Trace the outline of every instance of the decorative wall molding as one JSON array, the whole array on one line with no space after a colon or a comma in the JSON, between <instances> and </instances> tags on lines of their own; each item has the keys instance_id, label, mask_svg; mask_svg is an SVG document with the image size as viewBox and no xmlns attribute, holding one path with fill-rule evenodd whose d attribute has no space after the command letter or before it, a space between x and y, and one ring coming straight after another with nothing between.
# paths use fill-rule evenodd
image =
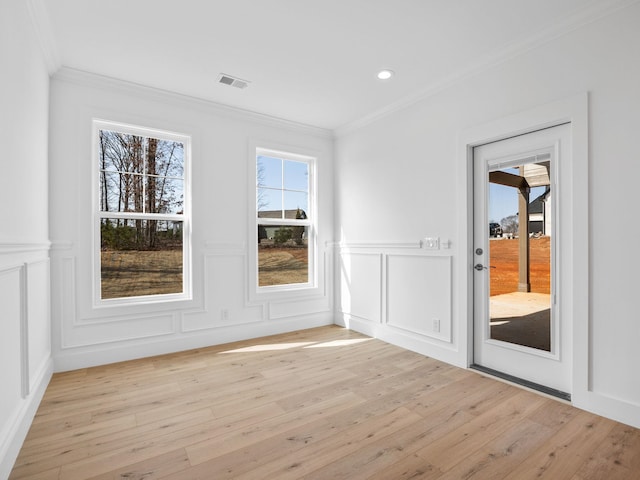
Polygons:
<instances>
[{"instance_id":1,"label":"decorative wall molding","mask_svg":"<svg viewBox=\"0 0 640 480\"><path fill-rule=\"evenodd\" d=\"M65 333L66 325L75 325L77 322L77 317L75 297L76 288L75 285L75 257L64 257L60 260L59 279L52 279L52 282L58 280L59 301L60 307L59 318L64 320L60 326L60 348L63 349L73 347L67 344Z\"/></svg>"},{"instance_id":2,"label":"decorative wall molding","mask_svg":"<svg viewBox=\"0 0 640 480\"><path fill-rule=\"evenodd\" d=\"M243 244L223 244L207 242L208 251L204 256L204 264L202 280L203 298L203 305L201 309L191 309L180 314L180 331L186 333L240 325L253 324L266 320L265 313L265 305L261 303L252 304L248 301L247 284L246 286L247 257ZM223 319L219 311L214 311L211 305L212 301L207 292L211 287L212 283L209 272L211 267L210 262L222 257L238 258L242 265L241 269L243 281L242 289L243 293L240 308L243 310L260 309L260 318L246 320L242 317L234 319L230 314L231 309L227 310L228 318Z\"/></svg>"},{"instance_id":3,"label":"decorative wall molding","mask_svg":"<svg viewBox=\"0 0 640 480\"><path fill-rule=\"evenodd\" d=\"M26 263L18 264L0 268L0 276L7 277L13 276L15 280L14 286L17 284L17 293L19 298L17 299L19 328L19 338L14 339L19 343L19 363L20 385L21 396L24 400L29 394L30 385L29 374L28 333L27 296L27 278Z\"/></svg>"},{"instance_id":4,"label":"decorative wall molding","mask_svg":"<svg viewBox=\"0 0 640 480\"><path fill-rule=\"evenodd\" d=\"M67 350L88 347L149 339L175 334L174 323L174 313L162 315L155 315L123 317L119 321L120 329L113 329L114 320L76 325L63 337L68 341L61 345L61 350ZM68 338L73 336L79 337L72 342ZM134 334L135 329L141 330ZM123 325L127 322L126 327Z\"/></svg>"},{"instance_id":5,"label":"decorative wall molding","mask_svg":"<svg viewBox=\"0 0 640 480\"><path fill-rule=\"evenodd\" d=\"M457 350L453 342L453 252L449 249L429 250L421 248L421 242L411 243L394 243L336 244L332 245L338 252L336 279L336 323L363 333L429 356L436 356L455 365L460 365L456 358ZM370 258L378 265L374 271L372 262L352 261L354 258ZM433 318L440 320L439 331L434 330ZM394 259L406 259L405 262L394 264Z\"/></svg>"},{"instance_id":6,"label":"decorative wall molding","mask_svg":"<svg viewBox=\"0 0 640 480\"><path fill-rule=\"evenodd\" d=\"M213 320L203 323L197 324L197 316L207 316L205 312L184 312L181 316L181 333L188 333L214 330L222 328L227 328L262 323L262 319L256 319L229 321ZM191 322L188 321L189 317L193 317ZM213 314L209 316L213 319Z\"/></svg>"},{"instance_id":7,"label":"decorative wall molding","mask_svg":"<svg viewBox=\"0 0 640 480\"><path fill-rule=\"evenodd\" d=\"M24 399L13 419L5 425L0 427L0 478L8 478L13 467L16 458L32 423L33 419L52 376L53 372L53 363L50 357L33 380L33 387L29 396Z\"/></svg>"},{"instance_id":8,"label":"decorative wall molding","mask_svg":"<svg viewBox=\"0 0 640 480\"><path fill-rule=\"evenodd\" d=\"M432 256L412 254L386 254L385 259L385 323L390 326L413 334L451 343L452 321L452 258L448 256ZM408 268L406 264L401 267L402 263L393 266L394 261L402 262L402 259L411 259L411 264ZM398 280L394 275L398 275L403 281L401 288L397 288ZM439 325L437 330L433 324L436 319ZM394 272L396 268L403 269L399 274Z\"/></svg>"},{"instance_id":9,"label":"decorative wall molding","mask_svg":"<svg viewBox=\"0 0 640 480\"><path fill-rule=\"evenodd\" d=\"M229 118L250 122L309 135L325 139L332 138L333 134L330 130L303 124L222 104L207 100L113 78L63 66L52 76L55 80L82 86L104 89L114 92L118 92L143 98L152 101L160 101L184 108L197 109L208 114L215 114Z\"/></svg>"},{"instance_id":10,"label":"decorative wall molding","mask_svg":"<svg viewBox=\"0 0 640 480\"><path fill-rule=\"evenodd\" d=\"M383 321L383 272L384 258L383 254L377 251L356 252L348 251L341 251L339 257L339 263L337 275L339 279L336 284L338 291L338 297L335 309L340 313L357 318L364 322L379 324ZM370 265L361 274L358 270L366 267L361 260L354 270L350 258L365 258L370 257L370 261L364 261Z\"/></svg>"},{"instance_id":11,"label":"decorative wall molding","mask_svg":"<svg viewBox=\"0 0 640 480\"><path fill-rule=\"evenodd\" d=\"M48 256L25 264L25 305L26 319L25 324L27 339L27 345L26 352L27 356L28 378L29 384L27 388L29 395L36 387L36 379L40 377L42 366L51 360L51 338L50 331L51 313L50 290L50 260Z\"/></svg>"},{"instance_id":12,"label":"decorative wall molding","mask_svg":"<svg viewBox=\"0 0 640 480\"><path fill-rule=\"evenodd\" d=\"M6 243L0 242L0 255L7 254L19 254L37 252L42 252L49 251L51 247L51 242L33 242L11 243Z\"/></svg>"},{"instance_id":13,"label":"decorative wall molding","mask_svg":"<svg viewBox=\"0 0 640 480\"><path fill-rule=\"evenodd\" d=\"M397 249L421 249L421 241L417 242L406 242L384 243L378 243L372 242L368 243L335 243L327 244L327 246L332 246L342 251L361 249L374 250Z\"/></svg>"},{"instance_id":14,"label":"decorative wall molding","mask_svg":"<svg viewBox=\"0 0 640 480\"><path fill-rule=\"evenodd\" d=\"M54 252L69 250L71 250L75 247L74 242L70 241L65 241L53 240L51 243L51 251Z\"/></svg>"},{"instance_id":15,"label":"decorative wall molding","mask_svg":"<svg viewBox=\"0 0 640 480\"><path fill-rule=\"evenodd\" d=\"M440 244L440 248L436 249L429 249L425 248L422 240L411 242L388 242L384 243L370 242L348 243L349 242L327 242L325 247L336 250L341 253L362 251L363 252L371 252L390 253L396 251L413 251L413 254L428 256L442 256L449 257L453 256L453 251L450 247L451 243L449 239L441 239Z\"/></svg>"},{"instance_id":16,"label":"decorative wall molding","mask_svg":"<svg viewBox=\"0 0 640 480\"><path fill-rule=\"evenodd\" d=\"M21 379L22 397L25 398L30 394L29 361L29 335L28 296L28 271L26 262L20 269L20 359Z\"/></svg>"}]
</instances>

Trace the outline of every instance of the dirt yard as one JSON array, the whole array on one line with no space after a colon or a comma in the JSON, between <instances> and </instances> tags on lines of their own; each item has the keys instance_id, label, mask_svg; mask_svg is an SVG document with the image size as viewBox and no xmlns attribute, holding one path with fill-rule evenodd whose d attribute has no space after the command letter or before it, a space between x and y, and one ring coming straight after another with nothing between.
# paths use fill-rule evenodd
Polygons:
<instances>
[{"instance_id":1,"label":"dirt yard","mask_svg":"<svg viewBox=\"0 0 640 480\"><path fill-rule=\"evenodd\" d=\"M260 247L258 250L259 272L259 286L281 285L308 282L308 249L305 247Z\"/></svg>"},{"instance_id":2,"label":"dirt yard","mask_svg":"<svg viewBox=\"0 0 640 480\"><path fill-rule=\"evenodd\" d=\"M495 268L490 269L491 281L490 291L492 296L517 291L518 287L518 239L491 239L490 244L490 265ZM550 237L530 238L530 247L531 291L537 293L550 293Z\"/></svg>"},{"instance_id":3,"label":"dirt yard","mask_svg":"<svg viewBox=\"0 0 640 480\"><path fill-rule=\"evenodd\" d=\"M102 299L173 293L181 293L183 289L182 278L182 250L143 251L128 250L126 251L101 251L102 282L101 287Z\"/></svg>"},{"instance_id":4,"label":"dirt yard","mask_svg":"<svg viewBox=\"0 0 640 480\"><path fill-rule=\"evenodd\" d=\"M102 271L101 298L106 299L160 294L181 293L183 288L182 283L182 252L178 250L150 251L133 251L101 251L101 267ZM308 279L308 253L306 247L268 247L258 249L260 286L306 283Z\"/></svg>"}]
</instances>

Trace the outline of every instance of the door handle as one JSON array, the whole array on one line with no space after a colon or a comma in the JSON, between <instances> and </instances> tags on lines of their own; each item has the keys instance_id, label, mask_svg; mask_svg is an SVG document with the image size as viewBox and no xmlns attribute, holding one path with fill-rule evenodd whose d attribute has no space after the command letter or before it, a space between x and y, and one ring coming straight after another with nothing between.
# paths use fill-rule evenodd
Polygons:
<instances>
[{"instance_id":1,"label":"door handle","mask_svg":"<svg viewBox=\"0 0 640 480\"><path fill-rule=\"evenodd\" d=\"M474 270L481 271L485 269L492 268L496 268L495 266L491 266L487 267L482 265L482 264L479 263L474 266Z\"/></svg>"}]
</instances>

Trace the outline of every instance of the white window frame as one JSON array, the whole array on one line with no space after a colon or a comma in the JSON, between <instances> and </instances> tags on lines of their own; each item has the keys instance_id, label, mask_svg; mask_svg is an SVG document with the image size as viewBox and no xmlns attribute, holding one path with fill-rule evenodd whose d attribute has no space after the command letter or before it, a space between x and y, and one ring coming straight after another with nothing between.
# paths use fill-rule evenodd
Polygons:
<instances>
[{"instance_id":1,"label":"white window frame","mask_svg":"<svg viewBox=\"0 0 640 480\"><path fill-rule=\"evenodd\" d=\"M249 226L249 299L257 301L290 297L315 295L319 293L318 281L317 210L317 156L293 147L283 146L267 146L263 143L252 143L249 149L251 153L249 171L250 179L249 186L251 193L250 197ZM258 218L258 207L257 160L259 156L266 156L279 159L306 163L308 167L308 207L305 211L307 219ZM305 226L308 230L308 281L304 283L299 283L265 286L259 286L258 257L258 225L272 225Z\"/></svg>"},{"instance_id":2,"label":"white window frame","mask_svg":"<svg viewBox=\"0 0 640 480\"><path fill-rule=\"evenodd\" d=\"M192 300L191 233L191 139L189 135L123 123L99 119L93 119L92 138L92 201L94 217L93 226L93 289L94 307L103 307L146 304ZM124 212L111 212L101 211L99 198L100 194L99 135L100 130L108 130L127 134L154 138L182 143L184 148L183 169L183 214ZM102 299L101 294L101 240L100 223L103 218L137 219L182 222L182 292L178 293L148 295Z\"/></svg>"}]
</instances>

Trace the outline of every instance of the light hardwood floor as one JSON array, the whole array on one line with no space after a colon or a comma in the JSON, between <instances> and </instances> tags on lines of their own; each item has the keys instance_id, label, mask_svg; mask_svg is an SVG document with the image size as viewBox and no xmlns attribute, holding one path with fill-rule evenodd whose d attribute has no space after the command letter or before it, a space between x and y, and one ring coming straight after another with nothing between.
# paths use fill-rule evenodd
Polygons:
<instances>
[{"instance_id":1,"label":"light hardwood floor","mask_svg":"<svg viewBox=\"0 0 640 480\"><path fill-rule=\"evenodd\" d=\"M10 477L14 479L276 479L489 479L616 480L640 479L640 430L574 408L568 405L338 327L326 327L54 375Z\"/></svg>"}]
</instances>

